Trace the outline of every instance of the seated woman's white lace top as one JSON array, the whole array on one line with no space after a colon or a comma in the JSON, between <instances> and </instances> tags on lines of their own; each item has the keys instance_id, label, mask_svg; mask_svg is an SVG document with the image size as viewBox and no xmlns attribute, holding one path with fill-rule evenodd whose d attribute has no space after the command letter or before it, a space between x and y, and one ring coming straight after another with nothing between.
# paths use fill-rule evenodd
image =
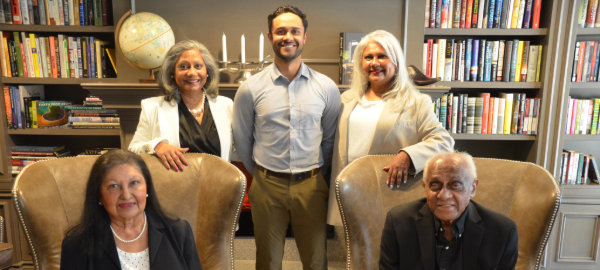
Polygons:
<instances>
[{"instance_id":1,"label":"seated woman's white lace top","mask_svg":"<svg viewBox=\"0 0 600 270\"><path fill-rule=\"evenodd\" d=\"M121 269L126 270L150 270L149 252L149 248L137 253L131 253L120 250L122 249L117 248L119 260L121 265Z\"/></svg>"}]
</instances>

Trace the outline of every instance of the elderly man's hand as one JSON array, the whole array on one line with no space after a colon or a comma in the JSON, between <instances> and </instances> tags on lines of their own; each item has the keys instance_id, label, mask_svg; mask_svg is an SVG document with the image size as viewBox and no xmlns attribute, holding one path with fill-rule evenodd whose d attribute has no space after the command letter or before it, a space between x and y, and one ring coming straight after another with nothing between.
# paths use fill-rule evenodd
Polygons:
<instances>
[{"instance_id":1,"label":"elderly man's hand","mask_svg":"<svg viewBox=\"0 0 600 270\"><path fill-rule=\"evenodd\" d=\"M386 184L391 188L395 186L399 188L401 181L405 183L407 182L408 174L408 170L411 166L412 162L409 155L405 151L401 151L393 160L391 164L383 169L389 173L386 180Z\"/></svg>"},{"instance_id":2,"label":"elderly man's hand","mask_svg":"<svg viewBox=\"0 0 600 270\"><path fill-rule=\"evenodd\" d=\"M173 169L178 172L179 170L183 171L183 166L188 164L182 153L188 152L189 148L181 148L165 143L161 142L156 145L154 150L157 156L160 158L167 169Z\"/></svg>"}]
</instances>

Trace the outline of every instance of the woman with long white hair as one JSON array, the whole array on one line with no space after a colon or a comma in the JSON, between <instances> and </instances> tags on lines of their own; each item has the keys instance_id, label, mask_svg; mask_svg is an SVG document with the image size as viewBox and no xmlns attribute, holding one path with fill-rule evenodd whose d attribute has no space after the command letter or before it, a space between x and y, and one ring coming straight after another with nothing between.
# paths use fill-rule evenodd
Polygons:
<instances>
[{"instance_id":1,"label":"woman with long white hair","mask_svg":"<svg viewBox=\"0 0 600 270\"><path fill-rule=\"evenodd\" d=\"M389 173L385 184L393 189L399 187L401 183L406 183L409 174L414 175L422 171L425 163L428 158L440 152L453 151L454 141L448 132L444 129L431 108L432 101L428 95L421 94L415 87L407 71L403 52L397 39L387 31L377 30L366 35L356 47L353 58L355 65L352 76L351 88L342 95L342 108L335 140L331 179L328 218L328 224L342 226L339 210L334 192L335 180L344 167L362 156L378 154L395 154L396 156L390 165L382 169Z\"/></svg>"}]
</instances>

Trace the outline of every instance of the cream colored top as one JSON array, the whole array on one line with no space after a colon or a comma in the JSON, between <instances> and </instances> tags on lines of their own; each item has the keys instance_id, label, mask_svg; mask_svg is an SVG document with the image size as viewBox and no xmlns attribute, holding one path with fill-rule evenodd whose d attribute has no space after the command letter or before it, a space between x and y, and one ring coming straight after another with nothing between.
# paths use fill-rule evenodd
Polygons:
<instances>
[{"instance_id":1,"label":"cream colored top","mask_svg":"<svg viewBox=\"0 0 600 270\"><path fill-rule=\"evenodd\" d=\"M149 248L137 253L132 253L126 252L118 248L117 248L119 260L121 265L121 269L126 270L150 270L149 252Z\"/></svg>"},{"instance_id":2,"label":"cream colored top","mask_svg":"<svg viewBox=\"0 0 600 270\"><path fill-rule=\"evenodd\" d=\"M349 118L348 131L348 164L355 160L368 154L375 132L378 120L386 103L382 100L368 101L364 95L360 101L353 110Z\"/></svg>"}]
</instances>

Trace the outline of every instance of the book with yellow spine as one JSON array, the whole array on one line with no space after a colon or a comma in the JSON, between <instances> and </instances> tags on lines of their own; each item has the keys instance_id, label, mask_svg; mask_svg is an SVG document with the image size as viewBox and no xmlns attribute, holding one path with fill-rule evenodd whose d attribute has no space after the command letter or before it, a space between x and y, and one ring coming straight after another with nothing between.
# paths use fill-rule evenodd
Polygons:
<instances>
[{"instance_id":1,"label":"book with yellow spine","mask_svg":"<svg viewBox=\"0 0 600 270\"><path fill-rule=\"evenodd\" d=\"M35 34L31 33L29 35L29 39L31 48L31 52L33 64L34 71L35 73L35 77L42 77L44 76L40 76L40 69L38 59L38 52L35 40Z\"/></svg>"},{"instance_id":2,"label":"book with yellow spine","mask_svg":"<svg viewBox=\"0 0 600 270\"><path fill-rule=\"evenodd\" d=\"M519 41L518 45L517 54L516 70L515 79L514 81L516 82L520 82L521 76L521 68L523 52L524 45L524 41Z\"/></svg>"}]
</instances>

